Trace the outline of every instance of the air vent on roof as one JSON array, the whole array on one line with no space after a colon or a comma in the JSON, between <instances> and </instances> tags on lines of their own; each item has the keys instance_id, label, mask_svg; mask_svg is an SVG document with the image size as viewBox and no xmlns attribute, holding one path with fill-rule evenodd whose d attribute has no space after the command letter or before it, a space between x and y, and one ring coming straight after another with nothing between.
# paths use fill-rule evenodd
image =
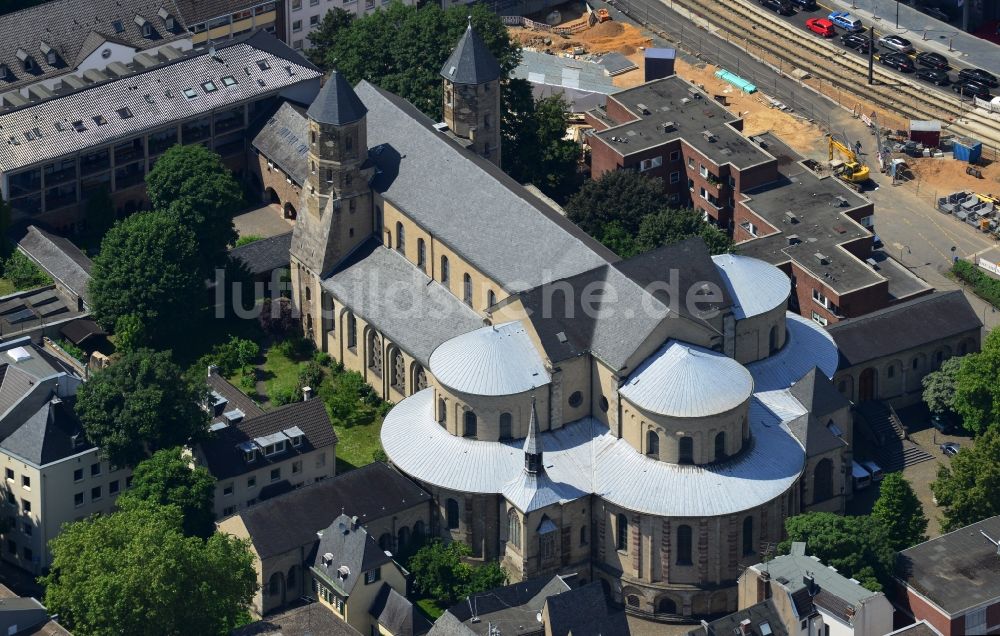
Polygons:
<instances>
[{"instance_id":1,"label":"air vent on roof","mask_svg":"<svg viewBox=\"0 0 1000 636\"><path fill-rule=\"evenodd\" d=\"M62 122L57 121L55 122L54 123L54 127L55 127L57 131L64 131L65 129L62 123Z\"/></svg>"},{"instance_id":2,"label":"air vent on roof","mask_svg":"<svg viewBox=\"0 0 1000 636\"><path fill-rule=\"evenodd\" d=\"M226 412L222 416L231 424L239 423L245 417L245 413L239 409L234 409L234 410Z\"/></svg>"},{"instance_id":3,"label":"air vent on roof","mask_svg":"<svg viewBox=\"0 0 1000 636\"><path fill-rule=\"evenodd\" d=\"M324 566L328 566L332 564L333 560L333 554L328 552L323 554L322 559Z\"/></svg>"},{"instance_id":4,"label":"air vent on roof","mask_svg":"<svg viewBox=\"0 0 1000 636\"><path fill-rule=\"evenodd\" d=\"M706 130L702 133L706 140L710 142L714 142L716 141L716 137L714 133L710 130Z\"/></svg>"},{"instance_id":5,"label":"air vent on roof","mask_svg":"<svg viewBox=\"0 0 1000 636\"><path fill-rule=\"evenodd\" d=\"M789 245L795 245L801 243L800 237L796 234L792 234L787 236L787 240Z\"/></svg>"},{"instance_id":6,"label":"air vent on roof","mask_svg":"<svg viewBox=\"0 0 1000 636\"><path fill-rule=\"evenodd\" d=\"M259 78L257 81L258 83L261 87L265 87L266 85L265 81L264 80Z\"/></svg>"},{"instance_id":7,"label":"air vent on roof","mask_svg":"<svg viewBox=\"0 0 1000 636\"><path fill-rule=\"evenodd\" d=\"M692 99L701 99L701 92L696 88L692 86L688 88L687 92Z\"/></svg>"},{"instance_id":8,"label":"air vent on roof","mask_svg":"<svg viewBox=\"0 0 1000 636\"><path fill-rule=\"evenodd\" d=\"M228 428L227 424L223 422L215 422L210 425L210 432L216 432L223 429Z\"/></svg>"},{"instance_id":9,"label":"air vent on roof","mask_svg":"<svg viewBox=\"0 0 1000 636\"><path fill-rule=\"evenodd\" d=\"M830 264L828 257L821 253L818 252L814 254L814 258L818 261L819 264L824 265Z\"/></svg>"},{"instance_id":10,"label":"air vent on roof","mask_svg":"<svg viewBox=\"0 0 1000 636\"><path fill-rule=\"evenodd\" d=\"M643 115L647 115L651 114L650 111L646 105L638 102L637 107Z\"/></svg>"},{"instance_id":11,"label":"air vent on roof","mask_svg":"<svg viewBox=\"0 0 1000 636\"><path fill-rule=\"evenodd\" d=\"M350 568L346 565L341 565L338 569L338 575L341 579L346 580L350 575Z\"/></svg>"},{"instance_id":12,"label":"air vent on roof","mask_svg":"<svg viewBox=\"0 0 1000 636\"><path fill-rule=\"evenodd\" d=\"M565 332L561 331L556 334L557 339L560 343L565 344L568 340L567 336L566 336Z\"/></svg>"},{"instance_id":13,"label":"air vent on roof","mask_svg":"<svg viewBox=\"0 0 1000 636\"><path fill-rule=\"evenodd\" d=\"M677 129L676 123L673 121L667 121L669 122L664 122L661 126L663 133L671 132Z\"/></svg>"},{"instance_id":14,"label":"air vent on roof","mask_svg":"<svg viewBox=\"0 0 1000 636\"><path fill-rule=\"evenodd\" d=\"M262 70L269 70L271 67L269 63L266 59L262 59L257 61L257 63L258 67Z\"/></svg>"},{"instance_id":15,"label":"air vent on roof","mask_svg":"<svg viewBox=\"0 0 1000 636\"><path fill-rule=\"evenodd\" d=\"M150 94L145 94L144 97L145 101L150 104L154 104L154 100Z\"/></svg>"},{"instance_id":16,"label":"air vent on roof","mask_svg":"<svg viewBox=\"0 0 1000 636\"><path fill-rule=\"evenodd\" d=\"M785 212L785 217L786 221L793 224L797 224L799 221L798 217L790 210Z\"/></svg>"},{"instance_id":17,"label":"air vent on roof","mask_svg":"<svg viewBox=\"0 0 1000 636\"><path fill-rule=\"evenodd\" d=\"M849 205L848 200L843 196L839 195L835 197L835 207L845 207Z\"/></svg>"}]
</instances>

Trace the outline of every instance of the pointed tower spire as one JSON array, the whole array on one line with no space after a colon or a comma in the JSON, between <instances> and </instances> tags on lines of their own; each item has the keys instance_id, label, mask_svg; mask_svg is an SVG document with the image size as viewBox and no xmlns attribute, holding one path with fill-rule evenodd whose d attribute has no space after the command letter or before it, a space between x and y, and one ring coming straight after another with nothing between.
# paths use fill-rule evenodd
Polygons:
<instances>
[{"instance_id":1,"label":"pointed tower spire","mask_svg":"<svg viewBox=\"0 0 1000 636\"><path fill-rule=\"evenodd\" d=\"M528 431L523 449L525 456L525 471L530 474L541 474L544 470L542 459L543 455L543 447L541 441L538 436L537 414L535 401L533 397L531 407Z\"/></svg>"},{"instance_id":2,"label":"pointed tower spire","mask_svg":"<svg viewBox=\"0 0 1000 636\"><path fill-rule=\"evenodd\" d=\"M499 166L501 154L499 125L501 116L500 93L502 70L496 58L472 25L471 15L469 18L467 28L454 50L441 69L444 88L444 122L457 138L468 140L467 147L475 153Z\"/></svg>"},{"instance_id":3,"label":"pointed tower spire","mask_svg":"<svg viewBox=\"0 0 1000 636\"><path fill-rule=\"evenodd\" d=\"M307 114L309 118L321 124L341 126L353 123L362 119L368 111L345 77L339 71L334 70L308 109Z\"/></svg>"},{"instance_id":4,"label":"pointed tower spire","mask_svg":"<svg viewBox=\"0 0 1000 636\"><path fill-rule=\"evenodd\" d=\"M475 85L482 85L499 79L501 74L500 65L481 37L473 27L470 14L467 28L451 55L441 69L441 75L447 80L456 84Z\"/></svg>"}]
</instances>

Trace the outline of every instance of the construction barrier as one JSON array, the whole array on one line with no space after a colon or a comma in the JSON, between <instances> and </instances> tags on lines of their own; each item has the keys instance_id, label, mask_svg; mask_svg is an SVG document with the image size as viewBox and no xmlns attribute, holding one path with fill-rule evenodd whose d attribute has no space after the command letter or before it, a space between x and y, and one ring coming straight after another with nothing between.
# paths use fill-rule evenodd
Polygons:
<instances>
[{"instance_id":1,"label":"construction barrier","mask_svg":"<svg viewBox=\"0 0 1000 636\"><path fill-rule=\"evenodd\" d=\"M715 76L733 85L746 93L751 94L757 91L757 87L752 83L724 69L721 69L715 72Z\"/></svg>"}]
</instances>

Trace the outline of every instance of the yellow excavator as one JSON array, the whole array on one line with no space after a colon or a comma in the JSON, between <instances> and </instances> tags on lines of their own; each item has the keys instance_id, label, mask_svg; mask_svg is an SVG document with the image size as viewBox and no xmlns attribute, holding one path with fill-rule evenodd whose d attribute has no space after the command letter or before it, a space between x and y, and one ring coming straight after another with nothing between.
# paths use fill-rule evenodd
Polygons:
<instances>
[{"instance_id":1,"label":"yellow excavator","mask_svg":"<svg viewBox=\"0 0 1000 636\"><path fill-rule=\"evenodd\" d=\"M832 135L828 135L830 165L835 175L856 190L860 190L861 186L870 179L870 170L868 166L860 162L856 154L846 145L836 140ZM842 156L843 160L834 161L835 150Z\"/></svg>"}]
</instances>

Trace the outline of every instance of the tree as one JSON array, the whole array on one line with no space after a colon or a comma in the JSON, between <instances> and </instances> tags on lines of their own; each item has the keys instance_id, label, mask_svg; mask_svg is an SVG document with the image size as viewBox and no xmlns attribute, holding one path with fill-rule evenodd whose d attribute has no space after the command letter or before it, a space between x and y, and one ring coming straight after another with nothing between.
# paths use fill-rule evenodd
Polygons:
<instances>
[{"instance_id":1,"label":"tree","mask_svg":"<svg viewBox=\"0 0 1000 636\"><path fill-rule=\"evenodd\" d=\"M663 182L658 178L650 178L633 171L618 170L605 173L599 179L586 181L579 191L569 199L565 207L568 217L594 238L602 240L606 228L614 221L625 235L635 236L638 232L643 219L664 209Z\"/></svg>"},{"instance_id":2,"label":"tree","mask_svg":"<svg viewBox=\"0 0 1000 636\"><path fill-rule=\"evenodd\" d=\"M323 67L339 37L350 25L355 14L346 11L338 6L326 12L319 26L312 29L307 36L312 46L306 52L309 59L318 66Z\"/></svg>"},{"instance_id":3,"label":"tree","mask_svg":"<svg viewBox=\"0 0 1000 636\"><path fill-rule=\"evenodd\" d=\"M923 392L923 399L932 413L941 414L953 412L957 378L962 363L963 357L953 357L944 361L939 370L927 374L922 380Z\"/></svg>"},{"instance_id":4,"label":"tree","mask_svg":"<svg viewBox=\"0 0 1000 636\"><path fill-rule=\"evenodd\" d=\"M945 531L951 531L1000 513L1000 430L991 427L977 437L973 446L964 448L953 457L949 465L942 465L939 469L937 479L930 485L936 499L943 510L942 527Z\"/></svg>"},{"instance_id":5,"label":"tree","mask_svg":"<svg viewBox=\"0 0 1000 636\"><path fill-rule=\"evenodd\" d=\"M788 538L779 545L779 553L787 554L792 542L806 542L808 554L817 556L825 565L833 566L843 575L857 579L866 588L873 591L881 591L884 584L890 583L895 554L884 531L867 516L846 516L825 512L813 512L799 515L786 519L785 526Z\"/></svg>"},{"instance_id":6,"label":"tree","mask_svg":"<svg viewBox=\"0 0 1000 636\"><path fill-rule=\"evenodd\" d=\"M964 356L955 378L954 410L962 418L964 428L978 435L991 428L996 428L1000 423L1000 330L994 330L989 333L980 352Z\"/></svg>"},{"instance_id":7,"label":"tree","mask_svg":"<svg viewBox=\"0 0 1000 636\"><path fill-rule=\"evenodd\" d=\"M50 542L53 558L50 573L40 579L45 587L45 605L76 633L94 636L117 636L121 634L187 634L224 635L247 619L248 606L258 586L248 541L218 533L205 540L183 536L180 510L173 506L158 507L143 505L69 524Z\"/></svg>"},{"instance_id":8,"label":"tree","mask_svg":"<svg viewBox=\"0 0 1000 636\"><path fill-rule=\"evenodd\" d=\"M115 225L104 238L100 252L94 260L90 285L93 312L97 321L106 329L113 329L121 316L132 315L141 320L152 342L166 343L190 321L192 313L204 304L207 294L198 271L199 260L197 241L193 232L179 223L173 216L159 212L136 213Z\"/></svg>"},{"instance_id":9,"label":"tree","mask_svg":"<svg viewBox=\"0 0 1000 636\"><path fill-rule=\"evenodd\" d=\"M208 423L207 415L199 406L205 396L205 387L186 377L171 359L169 351L157 352L146 349L125 352L114 364L94 374L90 380L79 387L76 400L76 412L82 424L88 440L100 447L102 453L113 464L134 466L157 450L184 445L204 434Z\"/></svg>"},{"instance_id":10,"label":"tree","mask_svg":"<svg viewBox=\"0 0 1000 636\"><path fill-rule=\"evenodd\" d=\"M0 258L5 259L10 255L14 248L14 245L9 236L12 219L12 211L10 203L6 200L0 199Z\"/></svg>"},{"instance_id":11,"label":"tree","mask_svg":"<svg viewBox=\"0 0 1000 636\"><path fill-rule=\"evenodd\" d=\"M33 261L22 252L15 249L3 263L3 274L14 286L16 290L30 289L52 283L52 279Z\"/></svg>"},{"instance_id":12,"label":"tree","mask_svg":"<svg viewBox=\"0 0 1000 636\"><path fill-rule=\"evenodd\" d=\"M192 467L190 458L185 456L180 447L158 450L149 458L138 463L134 469L132 487L120 496L117 503L121 510L148 504L159 506L174 505L182 512L182 527L185 535L207 538L215 532L214 500L215 478L203 467Z\"/></svg>"},{"instance_id":13,"label":"tree","mask_svg":"<svg viewBox=\"0 0 1000 636\"><path fill-rule=\"evenodd\" d=\"M872 522L884 529L893 550L899 551L925 541L928 521L923 512L922 505L916 496L910 484L903 476L901 472L894 472L886 475L881 483L879 497L875 503L871 515Z\"/></svg>"},{"instance_id":14,"label":"tree","mask_svg":"<svg viewBox=\"0 0 1000 636\"><path fill-rule=\"evenodd\" d=\"M86 229L84 233L84 239L88 248L98 247L105 235L115 223L116 217L114 205L108 187L101 187L88 196L85 208Z\"/></svg>"},{"instance_id":15,"label":"tree","mask_svg":"<svg viewBox=\"0 0 1000 636\"><path fill-rule=\"evenodd\" d=\"M637 253L649 251L664 245L669 245L693 236L699 236L704 240L711 254L720 254L732 251L733 243L729 236L716 227L704 221L700 213L692 209L665 209L645 217L641 220L636 243Z\"/></svg>"},{"instance_id":16,"label":"tree","mask_svg":"<svg viewBox=\"0 0 1000 636\"><path fill-rule=\"evenodd\" d=\"M478 566L466 563L463 559L471 554L471 549L463 543L455 542L445 544L439 540L434 540L419 549L409 561L408 566L414 577L414 583L419 593L436 599L447 605L454 604L458 599L506 584L507 576L506 571L495 562Z\"/></svg>"},{"instance_id":17,"label":"tree","mask_svg":"<svg viewBox=\"0 0 1000 636\"><path fill-rule=\"evenodd\" d=\"M123 352L132 351L148 345L148 334L141 318L133 314L128 314L117 317L114 328L116 350Z\"/></svg>"},{"instance_id":18,"label":"tree","mask_svg":"<svg viewBox=\"0 0 1000 636\"><path fill-rule=\"evenodd\" d=\"M240 185L222 162L219 155L199 144L173 146L160 157L146 178L147 191L154 210L171 213L197 237L201 266L199 270L203 279L211 277L213 270L225 265L229 246L235 244L238 237L231 219L243 204L243 194Z\"/></svg>"}]
</instances>

